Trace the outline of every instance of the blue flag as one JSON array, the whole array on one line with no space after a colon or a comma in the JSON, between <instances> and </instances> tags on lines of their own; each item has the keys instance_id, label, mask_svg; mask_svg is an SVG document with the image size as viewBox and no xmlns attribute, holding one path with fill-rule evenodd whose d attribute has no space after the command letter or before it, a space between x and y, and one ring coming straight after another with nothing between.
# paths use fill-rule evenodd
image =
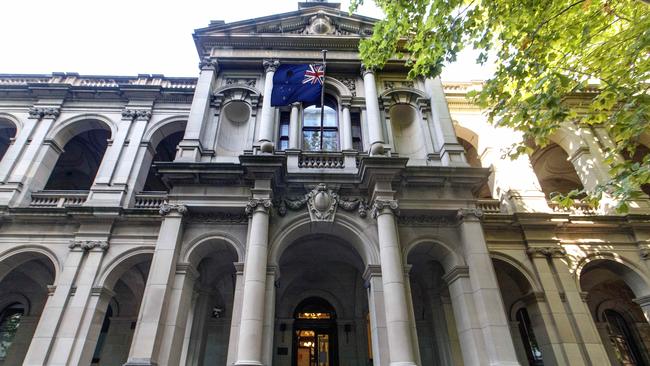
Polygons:
<instances>
[{"instance_id":1,"label":"blue flag","mask_svg":"<svg viewBox=\"0 0 650 366\"><path fill-rule=\"evenodd\" d=\"M324 75L323 65L318 64L281 64L276 71L273 78L273 86L271 98L271 106L285 106L295 102L315 103L319 105Z\"/></svg>"}]
</instances>

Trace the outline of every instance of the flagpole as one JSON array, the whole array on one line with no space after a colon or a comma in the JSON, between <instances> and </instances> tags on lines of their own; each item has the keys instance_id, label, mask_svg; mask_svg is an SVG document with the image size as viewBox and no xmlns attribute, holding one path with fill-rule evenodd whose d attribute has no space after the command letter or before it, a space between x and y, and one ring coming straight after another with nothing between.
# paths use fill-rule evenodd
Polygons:
<instances>
[{"instance_id":1,"label":"flagpole","mask_svg":"<svg viewBox=\"0 0 650 366\"><path fill-rule=\"evenodd\" d=\"M324 129L323 123L324 121L324 92L325 86L326 60L326 56L327 50L322 50L322 54L323 58L322 63L323 73L323 77L321 87L321 110L320 133L320 149L322 152L323 148L323 144L324 136L323 137Z\"/></svg>"}]
</instances>

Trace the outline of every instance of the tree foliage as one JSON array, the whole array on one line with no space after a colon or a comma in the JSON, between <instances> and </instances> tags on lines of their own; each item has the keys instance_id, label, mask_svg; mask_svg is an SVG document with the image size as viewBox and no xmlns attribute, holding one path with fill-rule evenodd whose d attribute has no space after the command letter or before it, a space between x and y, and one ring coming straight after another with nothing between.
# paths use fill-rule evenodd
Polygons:
<instances>
[{"instance_id":1,"label":"tree foliage","mask_svg":"<svg viewBox=\"0 0 650 366\"><path fill-rule=\"evenodd\" d=\"M373 36L360 43L361 58L366 65L380 68L391 59L403 58L410 69L409 77L432 77L440 74L445 64L455 61L459 52L468 46L479 51L478 63L486 63L489 54L495 56L496 72L473 97L475 102L489 111L490 121L497 125L513 128L523 133L523 142L513 146L512 155L531 153L531 146L543 147L550 142L549 137L565 123L578 124L579 130L606 129L614 142L614 148L603 146L610 169L611 179L587 193L596 201L605 193L619 200L619 209L625 211L629 200L638 197L640 185L650 183L650 155L646 154L635 161L624 160L620 156L633 156L644 134L649 134L650 98L650 8L648 0L374 0L387 16L376 24ZM350 7L353 11L364 0L355 0Z\"/></svg>"}]
</instances>

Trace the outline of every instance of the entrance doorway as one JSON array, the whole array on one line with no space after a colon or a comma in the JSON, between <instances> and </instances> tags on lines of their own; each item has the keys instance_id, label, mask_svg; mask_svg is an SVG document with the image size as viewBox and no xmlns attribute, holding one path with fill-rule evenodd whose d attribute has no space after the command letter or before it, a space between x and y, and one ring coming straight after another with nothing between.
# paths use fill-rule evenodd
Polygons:
<instances>
[{"instance_id":1,"label":"entrance doorway","mask_svg":"<svg viewBox=\"0 0 650 366\"><path fill-rule=\"evenodd\" d=\"M293 344L294 352L292 366L338 366L337 337L336 314L333 307L324 299L317 297L311 297L302 301L296 308L294 315Z\"/></svg>"}]
</instances>

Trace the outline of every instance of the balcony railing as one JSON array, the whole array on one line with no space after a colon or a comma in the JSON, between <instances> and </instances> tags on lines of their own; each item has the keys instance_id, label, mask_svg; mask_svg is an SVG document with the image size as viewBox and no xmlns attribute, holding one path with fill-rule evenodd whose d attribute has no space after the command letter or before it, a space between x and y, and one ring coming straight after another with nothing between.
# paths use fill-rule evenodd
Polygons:
<instances>
[{"instance_id":1,"label":"balcony railing","mask_svg":"<svg viewBox=\"0 0 650 366\"><path fill-rule=\"evenodd\" d=\"M145 209L158 209L167 199L167 193L163 191L153 191L149 192L143 192L136 194L135 199L134 208Z\"/></svg>"},{"instance_id":2,"label":"balcony railing","mask_svg":"<svg viewBox=\"0 0 650 366\"><path fill-rule=\"evenodd\" d=\"M477 207L485 213L501 213L501 205L499 200L497 199L481 199L477 200Z\"/></svg>"},{"instance_id":3,"label":"balcony railing","mask_svg":"<svg viewBox=\"0 0 650 366\"><path fill-rule=\"evenodd\" d=\"M331 169L341 169L345 168L344 157L341 153L336 153L306 152L302 152L299 156L298 164L299 168Z\"/></svg>"},{"instance_id":4,"label":"balcony railing","mask_svg":"<svg viewBox=\"0 0 650 366\"><path fill-rule=\"evenodd\" d=\"M53 208L57 207L59 208L68 207L80 207L86 202L88 195L88 191L43 191L39 192L35 192L31 194L31 198L30 207L49 207Z\"/></svg>"},{"instance_id":5,"label":"balcony railing","mask_svg":"<svg viewBox=\"0 0 650 366\"><path fill-rule=\"evenodd\" d=\"M553 202L549 200L548 205L554 213L568 213L572 215L593 215L596 213L593 207L588 204L584 203L579 200L575 200L572 207L568 208L562 207L557 203Z\"/></svg>"}]
</instances>

